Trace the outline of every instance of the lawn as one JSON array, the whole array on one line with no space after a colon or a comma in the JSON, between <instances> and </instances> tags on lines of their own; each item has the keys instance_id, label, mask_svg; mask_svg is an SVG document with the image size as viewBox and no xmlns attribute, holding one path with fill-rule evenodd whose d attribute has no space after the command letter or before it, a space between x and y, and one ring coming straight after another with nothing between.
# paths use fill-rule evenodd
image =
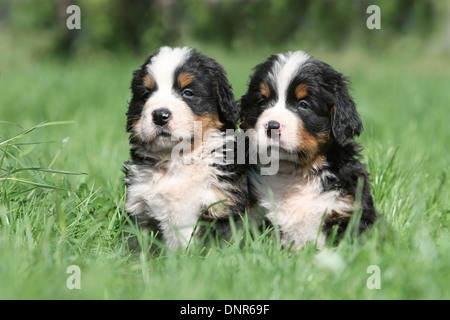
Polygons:
<instances>
[{"instance_id":1,"label":"lawn","mask_svg":"<svg viewBox=\"0 0 450 320\"><path fill-rule=\"evenodd\" d=\"M324 60L352 78L353 94L366 129L358 140L366 147L363 153L371 176L374 200L381 217L374 227L359 239L347 239L337 246L318 251L312 245L295 252L281 248L277 235L267 232L251 236L249 232L237 231L228 243L203 248L194 245L191 251L163 252L159 255L129 253L121 234L127 223L124 208L123 162L128 159L128 142L125 130L125 116L132 71L142 64L145 57L117 57L110 55L60 60L26 54L15 56L1 50L0 96L0 299L450 299L450 252L448 179L450 159L448 148L450 133L448 123L450 92L450 68L447 57L399 48L384 54L349 49L341 52L309 51L316 57ZM237 97L243 93L252 68L274 50L265 49L254 53L225 52L205 46L202 51L214 57L226 67ZM71 265L79 266L81 289L69 289L73 273L67 272ZM136 230L139 239L144 237Z\"/></svg>"}]
</instances>

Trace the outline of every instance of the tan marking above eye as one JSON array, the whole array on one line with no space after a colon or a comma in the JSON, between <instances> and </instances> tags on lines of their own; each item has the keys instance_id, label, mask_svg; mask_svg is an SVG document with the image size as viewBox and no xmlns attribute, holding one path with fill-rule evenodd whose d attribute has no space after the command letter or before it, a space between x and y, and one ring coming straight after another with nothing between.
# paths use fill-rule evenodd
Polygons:
<instances>
[{"instance_id":1,"label":"tan marking above eye","mask_svg":"<svg viewBox=\"0 0 450 320\"><path fill-rule=\"evenodd\" d=\"M299 100L305 97L307 94L308 85L304 84L300 84L296 87L295 92L296 98Z\"/></svg>"},{"instance_id":2,"label":"tan marking above eye","mask_svg":"<svg viewBox=\"0 0 450 320\"><path fill-rule=\"evenodd\" d=\"M193 82L194 78L195 77L191 74L187 72L183 72L178 76L177 80L179 87L182 89L189 85L189 84Z\"/></svg>"},{"instance_id":3,"label":"tan marking above eye","mask_svg":"<svg viewBox=\"0 0 450 320\"><path fill-rule=\"evenodd\" d=\"M260 85L260 90L262 95L266 98L268 98L270 95L270 89L266 83L265 82L261 82Z\"/></svg>"},{"instance_id":4,"label":"tan marking above eye","mask_svg":"<svg viewBox=\"0 0 450 320\"><path fill-rule=\"evenodd\" d=\"M149 89L153 89L155 86L155 81L151 75L150 74L146 74L143 79L143 82L145 86Z\"/></svg>"}]
</instances>

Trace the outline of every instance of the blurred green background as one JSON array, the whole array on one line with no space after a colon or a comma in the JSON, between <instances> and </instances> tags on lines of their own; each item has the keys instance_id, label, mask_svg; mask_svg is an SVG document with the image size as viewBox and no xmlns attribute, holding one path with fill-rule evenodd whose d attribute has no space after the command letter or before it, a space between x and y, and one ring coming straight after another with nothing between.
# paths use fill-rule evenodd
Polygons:
<instances>
[{"instance_id":1,"label":"blurred green background","mask_svg":"<svg viewBox=\"0 0 450 320\"><path fill-rule=\"evenodd\" d=\"M436 50L450 50L450 11L448 1L442 0L365 0L351 1L315 0L159 0L47 0L43 1L23 0L0 0L0 25L3 32L10 32L22 38L16 40L32 42L40 54L68 55L110 53L132 53L145 54L162 45L176 45L182 43L202 42L244 52L251 48L270 47L284 47L286 43L293 44L300 48L317 46L335 50L354 43L370 50L382 51L400 41L407 39L417 46L437 46ZM78 5L81 10L81 30L68 30L65 23L69 15L65 9L72 4ZM365 12L372 3L381 7L381 30L369 30L365 24L370 14Z\"/></svg>"},{"instance_id":2,"label":"blurred green background","mask_svg":"<svg viewBox=\"0 0 450 320\"><path fill-rule=\"evenodd\" d=\"M0 298L78 298L279 299L318 298L341 299L448 299L450 295L450 200L448 193L450 131L448 124L450 93L450 0L361 0L357 1L307 0L154 0L0 0ZM274 53L292 50L303 50L324 61L351 78L353 95L365 128L359 140L364 147L364 159L371 176L374 201L381 218L362 243L344 243L333 251L345 266L343 270L321 262L315 251L304 250L294 253L281 250L273 238L248 239L238 236L230 245L197 255L189 253L151 259L142 254L139 258L124 253L121 235L125 221L122 165L129 157L128 135L125 131L125 117L132 72L144 62L146 57L162 45L189 45L216 59L225 66L237 99L243 94L253 67ZM80 265L83 275L82 291L68 291L66 268L71 264ZM382 274L382 290L368 290L366 268L374 264L380 266ZM73 3L81 9L81 30L68 30L66 8ZM368 30L366 9L374 3L381 8L381 29Z\"/></svg>"}]
</instances>

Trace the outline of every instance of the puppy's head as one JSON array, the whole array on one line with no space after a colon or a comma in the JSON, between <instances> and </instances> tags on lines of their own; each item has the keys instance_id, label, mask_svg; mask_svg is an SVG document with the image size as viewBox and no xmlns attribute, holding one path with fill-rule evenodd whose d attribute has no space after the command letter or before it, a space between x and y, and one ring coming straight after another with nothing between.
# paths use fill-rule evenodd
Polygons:
<instances>
[{"instance_id":1,"label":"puppy's head","mask_svg":"<svg viewBox=\"0 0 450 320\"><path fill-rule=\"evenodd\" d=\"M127 114L127 131L131 133L131 143L145 146L150 150L157 152L170 150L182 139L194 139L198 135L210 129L222 130L229 127L233 127L238 120L239 114L232 91L224 70L221 65L214 60L187 47L179 48L162 47L153 54L149 56L141 68L134 72L131 85L132 95ZM201 124L201 132L196 132L193 124L197 121Z\"/></svg>"},{"instance_id":2,"label":"puppy's head","mask_svg":"<svg viewBox=\"0 0 450 320\"><path fill-rule=\"evenodd\" d=\"M254 129L258 146L262 148L269 147L279 147L281 159L296 161L310 161L316 158L324 147L333 143L343 146L352 140L355 135L359 135L362 129L361 121L356 110L355 103L349 95L345 77L326 63L314 59L302 51L274 55L256 67L249 84L248 90L241 100L243 127Z\"/></svg>"}]
</instances>

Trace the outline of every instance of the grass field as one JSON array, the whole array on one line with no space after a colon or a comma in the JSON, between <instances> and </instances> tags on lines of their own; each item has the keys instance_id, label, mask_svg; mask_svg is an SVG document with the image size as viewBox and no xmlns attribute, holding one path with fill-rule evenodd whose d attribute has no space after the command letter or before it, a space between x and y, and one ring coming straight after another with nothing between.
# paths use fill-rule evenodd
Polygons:
<instances>
[{"instance_id":1,"label":"grass field","mask_svg":"<svg viewBox=\"0 0 450 320\"><path fill-rule=\"evenodd\" d=\"M282 250L277 235L264 233L252 237L246 232L237 232L228 244L203 248L194 246L190 252L164 252L159 256L129 253L120 234L126 224L122 164L128 157L128 142L125 127L126 102L130 98L129 87L132 73L146 58L97 57L60 61L24 54L16 56L5 50L0 51L0 270L0 299L450 299L449 166L449 140L450 65L446 56L421 54L400 48L384 55L354 50L336 53L309 52L352 77L354 97L366 129L358 140L365 146L364 157L371 175L374 199L381 218L373 228L356 241L348 239L336 247L318 251L311 246L296 252ZM203 51L223 63L238 97L243 93L252 67L273 52L266 49L250 54L227 52L205 47ZM77 265L81 273L81 289L69 289L67 267ZM381 288L371 290L367 285L373 265L378 266ZM3 49L12 43L4 42Z\"/></svg>"}]
</instances>

